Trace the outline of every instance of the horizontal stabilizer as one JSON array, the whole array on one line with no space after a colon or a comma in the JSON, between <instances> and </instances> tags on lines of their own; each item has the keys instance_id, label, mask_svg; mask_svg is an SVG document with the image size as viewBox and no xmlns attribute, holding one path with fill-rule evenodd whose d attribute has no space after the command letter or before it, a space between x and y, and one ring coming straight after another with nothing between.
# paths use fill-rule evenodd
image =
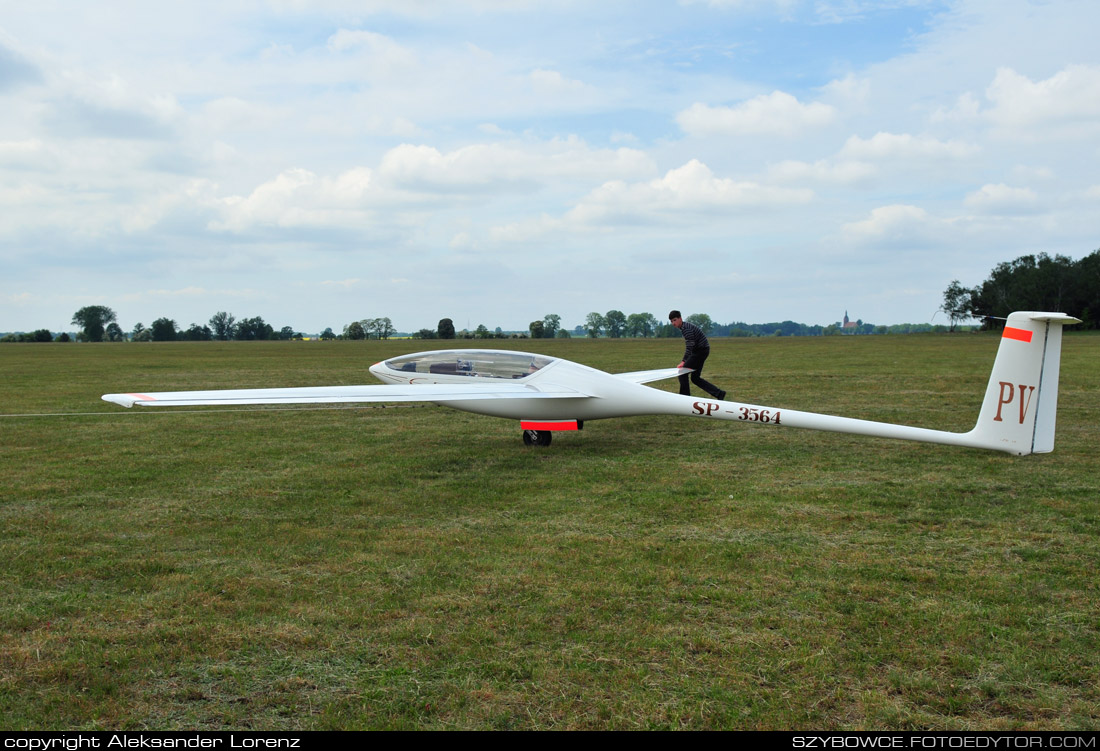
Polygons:
<instances>
[{"instance_id":1,"label":"horizontal stabilizer","mask_svg":"<svg viewBox=\"0 0 1100 751\"><path fill-rule=\"evenodd\" d=\"M614 374L619 378L641 384L675 377L693 371L689 368L666 368L660 369Z\"/></svg>"}]
</instances>

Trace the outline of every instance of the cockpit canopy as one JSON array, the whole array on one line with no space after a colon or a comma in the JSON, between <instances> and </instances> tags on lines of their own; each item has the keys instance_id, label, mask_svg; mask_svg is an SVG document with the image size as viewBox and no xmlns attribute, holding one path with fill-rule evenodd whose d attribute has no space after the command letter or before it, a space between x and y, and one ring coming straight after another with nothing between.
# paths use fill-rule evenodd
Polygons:
<instances>
[{"instance_id":1,"label":"cockpit canopy","mask_svg":"<svg viewBox=\"0 0 1100 751\"><path fill-rule=\"evenodd\" d=\"M406 355L385 361L383 365L392 370L411 373L458 375L487 378L518 379L523 378L554 362L556 358L521 352L482 350L442 350L435 352L426 352Z\"/></svg>"}]
</instances>

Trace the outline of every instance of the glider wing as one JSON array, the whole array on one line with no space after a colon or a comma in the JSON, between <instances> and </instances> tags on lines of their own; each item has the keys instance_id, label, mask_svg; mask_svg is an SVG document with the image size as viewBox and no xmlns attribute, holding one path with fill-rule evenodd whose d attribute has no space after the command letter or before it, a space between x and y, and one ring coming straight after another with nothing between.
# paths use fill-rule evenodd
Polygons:
<instances>
[{"instance_id":1,"label":"glider wing","mask_svg":"<svg viewBox=\"0 0 1100 751\"><path fill-rule=\"evenodd\" d=\"M194 391L105 394L102 399L125 407L140 406L215 406L270 404L297 404L395 402L413 401L430 402L464 401L486 399L528 399L583 398L590 395L572 389L550 385L529 385L510 383L459 384L428 384L409 385L375 385Z\"/></svg>"}]
</instances>

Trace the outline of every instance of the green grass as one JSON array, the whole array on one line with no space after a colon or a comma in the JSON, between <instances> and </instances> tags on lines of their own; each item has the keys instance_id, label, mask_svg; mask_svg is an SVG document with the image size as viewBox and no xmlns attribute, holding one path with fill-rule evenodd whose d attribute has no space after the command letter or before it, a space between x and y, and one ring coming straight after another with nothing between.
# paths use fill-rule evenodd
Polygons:
<instances>
[{"instance_id":1,"label":"green grass","mask_svg":"<svg viewBox=\"0 0 1100 751\"><path fill-rule=\"evenodd\" d=\"M427 406L297 411L117 409L98 400L101 392L372 382L365 368L379 359L423 347L416 342L72 345L7 345L0 348L5 414L67 413L54 417L0 417L0 729L648 728L818 728L1091 729L1100 724L1100 513L1096 458L1100 338L1069 334L1064 347L1058 440L1054 454L1029 457L781 428L658 417L591 422L578 434L559 434L550 448L523 447L517 423ZM950 430L972 427L998 340L990 335L717 340L705 374L737 400ZM675 365L681 345L667 341L528 341L519 345L613 371Z\"/></svg>"}]
</instances>

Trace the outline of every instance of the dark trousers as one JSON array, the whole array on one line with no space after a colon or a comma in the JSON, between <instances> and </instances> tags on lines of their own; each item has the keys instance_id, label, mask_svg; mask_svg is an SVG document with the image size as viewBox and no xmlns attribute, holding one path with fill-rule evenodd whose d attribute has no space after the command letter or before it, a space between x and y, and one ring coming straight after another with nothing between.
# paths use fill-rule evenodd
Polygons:
<instances>
[{"instance_id":1,"label":"dark trousers","mask_svg":"<svg viewBox=\"0 0 1100 751\"><path fill-rule=\"evenodd\" d=\"M681 395L690 395L689 380L702 390L717 399L721 390L701 377L704 364L710 353L709 347L704 349L695 349L692 353L684 362L684 367L694 369L691 373L678 376Z\"/></svg>"}]
</instances>

